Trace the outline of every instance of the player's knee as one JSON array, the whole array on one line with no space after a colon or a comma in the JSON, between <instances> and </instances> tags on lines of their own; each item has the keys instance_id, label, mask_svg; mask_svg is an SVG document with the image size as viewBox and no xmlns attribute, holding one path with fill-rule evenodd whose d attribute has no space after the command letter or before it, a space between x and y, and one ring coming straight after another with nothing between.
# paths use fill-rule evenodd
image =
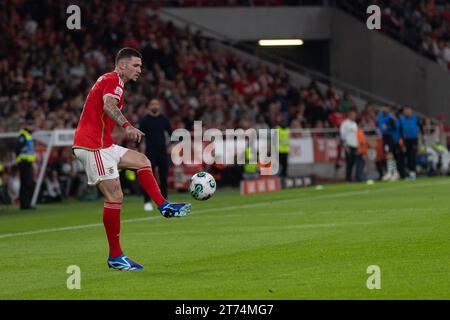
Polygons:
<instances>
[{"instance_id":1,"label":"player's knee","mask_svg":"<svg viewBox=\"0 0 450 320\"><path fill-rule=\"evenodd\" d=\"M123 193L124 192L120 191L115 195L115 199L116 198L118 202L122 202L123 200Z\"/></svg>"},{"instance_id":2,"label":"player's knee","mask_svg":"<svg viewBox=\"0 0 450 320\"><path fill-rule=\"evenodd\" d=\"M121 189L120 183L115 183L112 185L103 192L105 197L106 202L107 201L114 202L122 202L123 198L123 193Z\"/></svg>"},{"instance_id":3,"label":"player's knee","mask_svg":"<svg viewBox=\"0 0 450 320\"><path fill-rule=\"evenodd\" d=\"M149 166L151 167L151 163L149 159L148 159L146 155L142 154L140 154L139 163L140 161L140 167L144 167Z\"/></svg>"},{"instance_id":4,"label":"player's knee","mask_svg":"<svg viewBox=\"0 0 450 320\"><path fill-rule=\"evenodd\" d=\"M122 202L123 198L123 192L120 190L116 190L118 191L114 191L111 196L113 198L109 201L116 202Z\"/></svg>"}]
</instances>

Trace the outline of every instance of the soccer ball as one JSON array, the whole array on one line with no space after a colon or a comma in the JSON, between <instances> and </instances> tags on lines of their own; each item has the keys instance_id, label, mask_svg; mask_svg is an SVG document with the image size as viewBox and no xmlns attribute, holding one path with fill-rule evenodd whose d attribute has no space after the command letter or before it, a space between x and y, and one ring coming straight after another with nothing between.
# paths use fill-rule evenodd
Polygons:
<instances>
[{"instance_id":1,"label":"soccer ball","mask_svg":"<svg viewBox=\"0 0 450 320\"><path fill-rule=\"evenodd\" d=\"M202 171L197 173L191 177L189 185L189 189L190 193L194 199L199 200L206 200L213 196L216 190L216 182L214 178L211 174Z\"/></svg>"}]
</instances>

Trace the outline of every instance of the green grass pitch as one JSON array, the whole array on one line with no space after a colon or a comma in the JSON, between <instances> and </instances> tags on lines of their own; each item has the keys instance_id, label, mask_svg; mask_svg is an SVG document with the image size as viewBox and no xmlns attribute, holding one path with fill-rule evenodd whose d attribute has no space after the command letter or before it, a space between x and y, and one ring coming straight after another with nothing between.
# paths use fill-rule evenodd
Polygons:
<instances>
[{"instance_id":1,"label":"green grass pitch","mask_svg":"<svg viewBox=\"0 0 450 320\"><path fill-rule=\"evenodd\" d=\"M156 211L150 214L143 212L142 198L126 197L122 211L121 243L126 255L145 265L145 270L137 272L121 272L109 270L106 265L107 245L102 223L102 202L78 202L72 201L51 205L42 205L34 212L21 212L15 208L0 207L0 299L419 299L450 299L450 178L434 178L411 182L341 185L327 185L322 191L312 188L291 190L247 197L240 196L237 190L219 190L213 198L204 202L195 201L186 194L173 195L173 201L193 201L192 215L181 219L163 219ZM81 290L69 290L66 285L68 265L78 265L81 270ZM371 265L378 265L381 271L381 290L370 290L365 286L369 275L366 268Z\"/></svg>"}]
</instances>

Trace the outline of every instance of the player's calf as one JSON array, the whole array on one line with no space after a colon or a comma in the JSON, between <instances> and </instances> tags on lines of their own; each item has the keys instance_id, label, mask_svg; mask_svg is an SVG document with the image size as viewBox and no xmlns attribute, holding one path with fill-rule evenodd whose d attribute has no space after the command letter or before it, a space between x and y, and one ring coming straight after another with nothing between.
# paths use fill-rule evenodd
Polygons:
<instances>
[{"instance_id":1,"label":"player's calf","mask_svg":"<svg viewBox=\"0 0 450 320\"><path fill-rule=\"evenodd\" d=\"M159 187L156 181L152 170L149 165L140 168L137 170L137 174L139 183L152 200L160 207L166 200L162 195Z\"/></svg>"}]
</instances>

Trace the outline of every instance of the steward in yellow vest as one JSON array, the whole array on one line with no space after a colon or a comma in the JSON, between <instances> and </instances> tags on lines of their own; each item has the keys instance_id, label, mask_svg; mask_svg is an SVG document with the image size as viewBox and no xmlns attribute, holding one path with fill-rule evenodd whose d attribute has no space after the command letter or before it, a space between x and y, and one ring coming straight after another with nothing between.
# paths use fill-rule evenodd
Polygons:
<instances>
[{"instance_id":1,"label":"steward in yellow vest","mask_svg":"<svg viewBox=\"0 0 450 320\"><path fill-rule=\"evenodd\" d=\"M32 196L34 188L33 175L33 163L36 159L36 156L32 137L33 123L33 119L27 115L25 126L19 131L19 137L16 146L16 161L18 165L20 173L20 207L25 210L32 209L31 204Z\"/></svg>"},{"instance_id":2,"label":"steward in yellow vest","mask_svg":"<svg viewBox=\"0 0 450 320\"><path fill-rule=\"evenodd\" d=\"M276 127L277 131L278 131L279 147L278 154L279 152L279 158L280 168L279 175L282 177L287 177L288 157L289 152L290 148L290 128L282 124Z\"/></svg>"},{"instance_id":3,"label":"steward in yellow vest","mask_svg":"<svg viewBox=\"0 0 450 320\"><path fill-rule=\"evenodd\" d=\"M252 151L250 147L245 148L245 163L243 167L243 173L244 179L257 179L259 174L258 171L259 170L257 162L255 162L255 156Z\"/></svg>"}]
</instances>

